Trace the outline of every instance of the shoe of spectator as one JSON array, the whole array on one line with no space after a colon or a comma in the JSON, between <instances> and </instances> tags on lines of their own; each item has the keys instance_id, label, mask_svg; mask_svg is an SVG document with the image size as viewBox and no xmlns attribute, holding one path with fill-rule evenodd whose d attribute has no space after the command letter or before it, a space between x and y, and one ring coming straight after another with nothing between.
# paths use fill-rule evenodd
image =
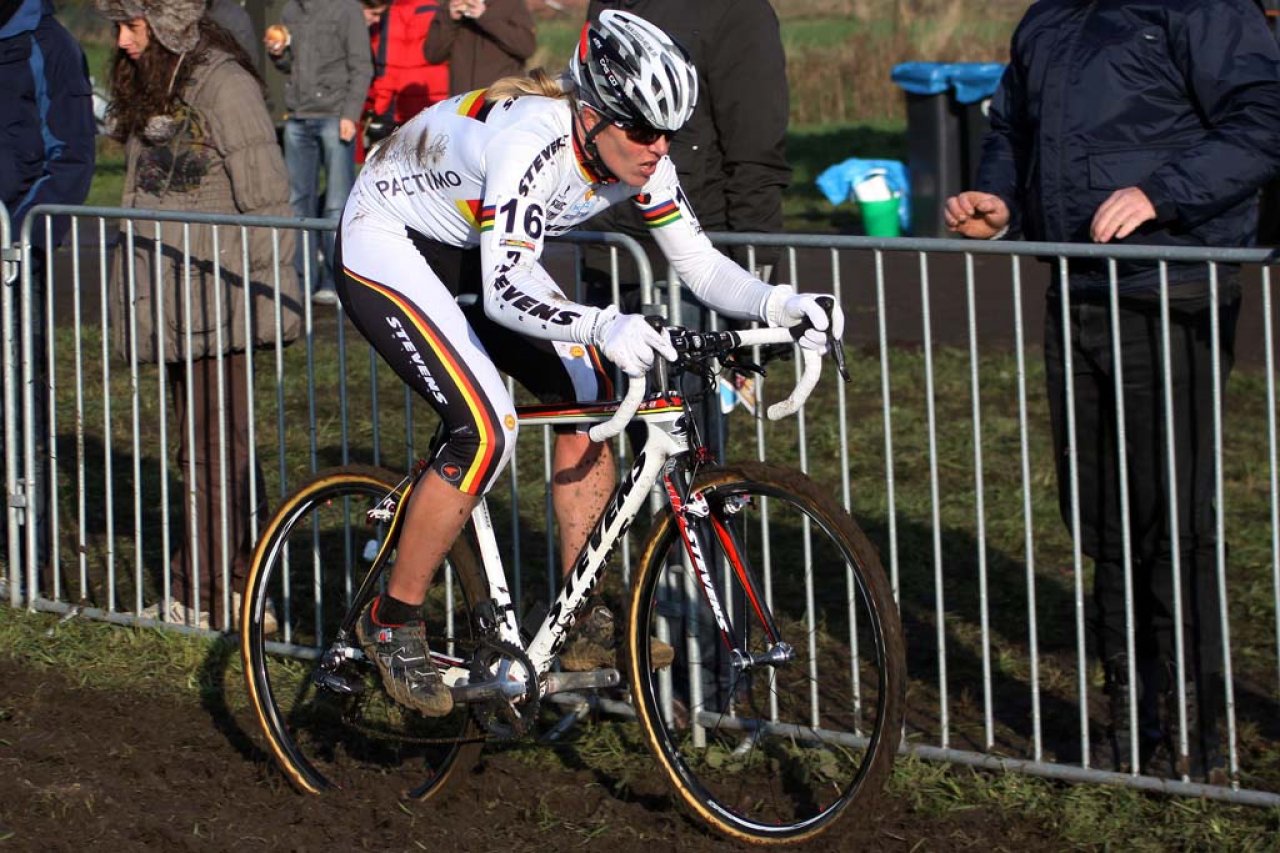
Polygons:
<instances>
[{"instance_id":1,"label":"shoe of spectator","mask_svg":"<svg viewBox=\"0 0 1280 853\"><path fill-rule=\"evenodd\" d=\"M195 612L180 601L171 599L167 611L162 602L151 605L145 608L138 614L140 618L171 624L184 625L208 631L211 627L209 611L201 611L198 620L195 619Z\"/></svg>"},{"instance_id":2,"label":"shoe of spectator","mask_svg":"<svg viewBox=\"0 0 1280 853\"><path fill-rule=\"evenodd\" d=\"M272 635L278 632L279 624L273 601L267 598L262 621L265 635ZM243 596L240 592L232 591L232 608L231 612L232 626L234 630L239 630Z\"/></svg>"},{"instance_id":3,"label":"shoe of spectator","mask_svg":"<svg viewBox=\"0 0 1280 853\"><path fill-rule=\"evenodd\" d=\"M339 300L336 290L331 287L323 287L314 291L311 298L313 304L325 306L330 306L338 304Z\"/></svg>"}]
</instances>

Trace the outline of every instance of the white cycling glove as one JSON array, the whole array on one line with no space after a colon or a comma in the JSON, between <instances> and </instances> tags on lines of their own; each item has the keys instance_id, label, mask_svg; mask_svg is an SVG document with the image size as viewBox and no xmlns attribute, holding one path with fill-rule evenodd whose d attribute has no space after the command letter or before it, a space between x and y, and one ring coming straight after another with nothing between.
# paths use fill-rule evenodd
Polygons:
<instances>
[{"instance_id":1,"label":"white cycling glove","mask_svg":"<svg viewBox=\"0 0 1280 853\"><path fill-rule=\"evenodd\" d=\"M776 285L766 301L764 321L771 327L791 327L807 320L811 327L804 332L797 341L801 347L825 353L827 348L828 315L815 296L810 294L796 294L791 285ZM836 303L832 308L830 319L831 333L837 341L842 337L844 322L843 311Z\"/></svg>"},{"instance_id":2,"label":"white cycling glove","mask_svg":"<svg viewBox=\"0 0 1280 853\"><path fill-rule=\"evenodd\" d=\"M665 328L660 332L652 327L641 315L620 313L616 306L610 305L600 311L591 335L591 343L599 348L604 356L629 376L643 376L653 364L656 352L672 362L678 355Z\"/></svg>"}]
</instances>

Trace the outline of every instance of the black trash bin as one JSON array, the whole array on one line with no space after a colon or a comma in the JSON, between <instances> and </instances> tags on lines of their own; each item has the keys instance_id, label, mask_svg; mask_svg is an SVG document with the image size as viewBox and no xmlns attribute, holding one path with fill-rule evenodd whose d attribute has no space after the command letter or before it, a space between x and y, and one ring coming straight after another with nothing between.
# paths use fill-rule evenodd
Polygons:
<instances>
[{"instance_id":1,"label":"black trash bin","mask_svg":"<svg viewBox=\"0 0 1280 853\"><path fill-rule=\"evenodd\" d=\"M908 62L892 68L891 79L905 91L907 110L907 150L912 216L912 236L935 237L946 233L941 211L946 198L960 189L962 165L961 123L958 105L947 93L950 87L949 63Z\"/></svg>"},{"instance_id":2,"label":"black trash bin","mask_svg":"<svg viewBox=\"0 0 1280 853\"><path fill-rule=\"evenodd\" d=\"M962 127L962 183L961 190L973 189L976 184L978 170L981 161L983 137L990 128L989 111L992 97L1003 75L1005 67L1004 63L954 63L951 67L951 93L957 103Z\"/></svg>"},{"instance_id":3,"label":"black trash bin","mask_svg":"<svg viewBox=\"0 0 1280 853\"><path fill-rule=\"evenodd\" d=\"M949 236L944 223L943 212L946 198L973 186L981 153L981 140L989 126L986 109L1005 66L998 63L956 63L910 62L894 66L890 78L905 91L907 105L908 163L912 209L912 235L922 237Z\"/></svg>"}]
</instances>

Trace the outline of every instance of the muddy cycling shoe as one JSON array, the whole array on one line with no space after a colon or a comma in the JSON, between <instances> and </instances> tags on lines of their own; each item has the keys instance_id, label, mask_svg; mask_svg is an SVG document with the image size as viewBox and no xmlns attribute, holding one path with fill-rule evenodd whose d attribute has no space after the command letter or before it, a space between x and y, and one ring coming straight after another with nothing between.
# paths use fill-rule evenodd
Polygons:
<instances>
[{"instance_id":1,"label":"muddy cycling shoe","mask_svg":"<svg viewBox=\"0 0 1280 853\"><path fill-rule=\"evenodd\" d=\"M421 620L397 626L384 626L374 622L373 609L377 602L376 598L364 611L357 622L356 631L359 642L366 655L376 664L385 688L394 701L430 717L445 716L451 712L454 704L451 692L430 659L424 624Z\"/></svg>"},{"instance_id":2,"label":"muddy cycling shoe","mask_svg":"<svg viewBox=\"0 0 1280 853\"><path fill-rule=\"evenodd\" d=\"M617 668L619 648L617 622L612 612L605 604L594 604L576 624L573 633L559 656L562 667L567 671L581 672L604 668ZM650 638L650 667L654 670L663 669L671 665L674 659L673 647L655 638Z\"/></svg>"}]
</instances>

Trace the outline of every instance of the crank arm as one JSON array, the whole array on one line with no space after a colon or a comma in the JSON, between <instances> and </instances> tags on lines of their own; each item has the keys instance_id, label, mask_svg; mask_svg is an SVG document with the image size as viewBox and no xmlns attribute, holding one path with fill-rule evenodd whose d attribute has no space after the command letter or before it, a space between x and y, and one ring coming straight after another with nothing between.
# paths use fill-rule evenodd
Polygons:
<instances>
[{"instance_id":1,"label":"crank arm","mask_svg":"<svg viewBox=\"0 0 1280 853\"><path fill-rule=\"evenodd\" d=\"M611 668L582 672L549 672L544 679L543 696L566 691L592 690L617 686L621 680L619 672Z\"/></svg>"},{"instance_id":2,"label":"crank arm","mask_svg":"<svg viewBox=\"0 0 1280 853\"><path fill-rule=\"evenodd\" d=\"M526 690L524 682L504 678L487 680L474 683L460 683L449 686L455 703L472 703L496 700L512 701L524 695Z\"/></svg>"}]
</instances>

